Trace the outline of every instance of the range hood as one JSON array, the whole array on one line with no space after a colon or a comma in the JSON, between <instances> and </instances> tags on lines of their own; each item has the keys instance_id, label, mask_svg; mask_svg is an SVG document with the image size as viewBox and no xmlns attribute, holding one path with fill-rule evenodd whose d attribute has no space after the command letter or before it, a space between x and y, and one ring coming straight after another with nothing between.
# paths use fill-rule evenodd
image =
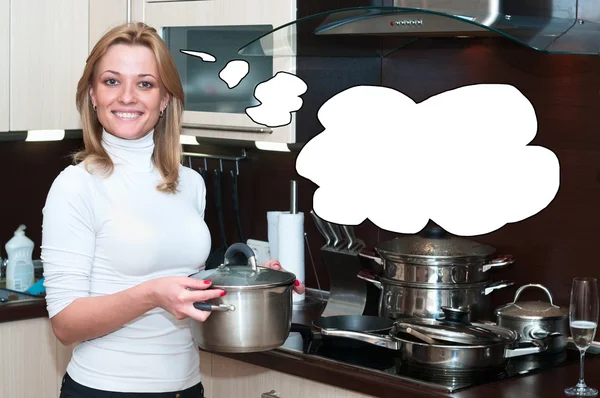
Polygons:
<instances>
[{"instance_id":1,"label":"range hood","mask_svg":"<svg viewBox=\"0 0 600 398\"><path fill-rule=\"evenodd\" d=\"M332 56L386 56L421 38L438 37L503 37L544 53L600 55L600 9L594 0L389 0L394 6L378 7L359 7L338 9L308 16L283 25L243 46L239 51L239 55L256 56L324 56L324 47L332 51Z\"/></svg>"}]
</instances>

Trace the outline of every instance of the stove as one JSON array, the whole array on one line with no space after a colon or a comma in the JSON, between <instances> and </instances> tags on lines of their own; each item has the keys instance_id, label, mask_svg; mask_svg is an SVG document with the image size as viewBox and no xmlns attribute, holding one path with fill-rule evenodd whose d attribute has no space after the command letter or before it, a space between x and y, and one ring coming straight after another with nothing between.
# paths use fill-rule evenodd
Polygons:
<instances>
[{"instance_id":1,"label":"stove","mask_svg":"<svg viewBox=\"0 0 600 398\"><path fill-rule=\"evenodd\" d=\"M348 339L339 339L348 341L333 345L322 342L319 334L314 334L310 337L293 332L280 350L289 351L319 357L329 361L334 361L393 376L408 382L425 385L429 388L448 393L452 393L472 387L509 378L520 377L533 374L557 367L579 362L579 353L575 346L570 343L564 352L557 354L534 354L511 358L506 366L480 371L454 371L434 370L430 367L408 366L402 363L396 351L373 345L364 344ZM599 355L600 349L591 346L586 353L586 360Z\"/></svg>"}]
</instances>

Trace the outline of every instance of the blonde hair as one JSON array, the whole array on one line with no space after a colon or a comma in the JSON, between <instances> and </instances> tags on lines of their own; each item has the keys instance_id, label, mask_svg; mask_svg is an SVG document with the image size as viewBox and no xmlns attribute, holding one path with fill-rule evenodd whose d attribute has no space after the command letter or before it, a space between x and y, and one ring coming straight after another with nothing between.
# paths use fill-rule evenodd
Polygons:
<instances>
[{"instance_id":1,"label":"blonde hair","mask_svg":"<svg viewBox=\"0 0 600 398\"><path fill-rule=\"evenodd\" d=\"M179 74L174 61L165 43L160 37L154 28L148 26L143 23L136 22L123 24L112 29L99 40L92 50L86 61L86 65L77 86L76 101L77 108L80 113L83 131L84 149L74 154L73 159L75 163L85 162L86 169L90 172L90 166L98 168L109 176L114 169L114 165L109 156L102 146L102 127L94 111L89 91L94 77L95 66L111 45L118 44L138 45L147 47L154 53L158 66L159 78L170 96L169 103L154 128L154 140L155 146L152 159L163 179L162 183L158 185L157 189L163 192L173 193L177 191L179 167L182 161L180 141L181 118L183 110L184 96Z\"/></svg>"}]
</instances>

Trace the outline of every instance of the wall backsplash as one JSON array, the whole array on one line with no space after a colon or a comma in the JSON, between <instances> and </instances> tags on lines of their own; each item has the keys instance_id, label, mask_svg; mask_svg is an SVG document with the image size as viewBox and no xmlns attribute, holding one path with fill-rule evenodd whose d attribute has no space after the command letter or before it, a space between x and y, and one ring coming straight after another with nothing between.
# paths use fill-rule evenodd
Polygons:
<instances>
[{"instance_id":1,"label":"wall backsplash","mask_svg":"<svg viewBox=\"0 0 600 398\"><path fill-rule=\"evenodd\" d=\"M447 90L475 83L504 83L514 85L532 102L538 117L538 133L532 144L547 147L558 156L561 169L560 190L547 208L527 219L504 227L492 233L470 238L496 247L498 252L515 255L517 261L512 267L491 273L494 280L507 279L514 281L516 286L492 293L494 306L511 300L517 287L527 283L542 283L550 289L559 305L568 305L571 278L581 275L600 276L599 261L595 252L600 235L600 135L598 128L600 117L600 58L591 56L564 56L543 54L504 39L423 40L398 52L382 62L383 84L401 91L418 102ZM39 256L41 228L41 210L52 180L70 161L67 155L81 146L81 140L50 143L0 143L0 166L4 172L3 209L0 236L3 245L20 223L26 223L29 236L36 242L35 256ZM312 207L312 197L317 185L298 176L295 170L295 154L259 151L249 148L248 158L239 164L240 203L244 236L267 240L266 211L289 209L289 180L298 179L299 197L299 210L305 212L305 225L321 286L328 289L328 278L319 255L319 249L324 242L308 213ZM356 227L356 235L370 245L392 238L395 234L381 230L368 221ZM226 178L224 198L229 243L237 241L230 204L230 186ZM211 183L208 187L207 221L213 235L213 245L219 242ZM483 200L495 192L480 192L466 181L464 195L477 195ZM317 287L314 273L307 254L306 282L309 287ZM542 295L532 292L524 296L544 300ZM378 192L367 184L357 184L356 189L369 189ZM203 161L195 159L194 168L203 166ZM355 159L357 167L363 166L364 159ZM218 162L208 161L210 168L218 167ZM510 190L511 186L498 186L497 190ZM227 171L236 165L224 162Z\"/></svg>"}]
</instances>

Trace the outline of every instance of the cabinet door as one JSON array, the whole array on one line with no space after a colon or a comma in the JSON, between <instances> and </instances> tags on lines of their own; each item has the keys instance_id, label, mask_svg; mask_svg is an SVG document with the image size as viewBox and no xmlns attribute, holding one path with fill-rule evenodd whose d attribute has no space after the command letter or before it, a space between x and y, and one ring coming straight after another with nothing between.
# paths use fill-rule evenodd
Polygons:
<instances>
[{"instance_id":1,"label":"cabinet door","mask_svg":"<svg viewBox=\"0 0 600 398\"><path fill-rule=\"evenodd\" d=\"M116 26L127 22L127 0L89 0L89 13L90 17L89 26L89 50L91 51L99 39L109 30Z\"/></svg>"},{"instance_id":2,"label":"cabinet door","mask_svg":"<svg viewBox=\"0 0 600 398\"><path fill-rule=\"evenodd\" d=\"M35 318L32 319L0 323L0 347L2 354L2 370L0 374L0 397L22 398L39 397L54 397L58 390L55 365L56 343L48 318Z\"/></svg>"},{"instance_id":3,"label":"cabinet door","mask_svg":"<svg viewBox=\"0 0 600 398\"><path fill-rule=\"evenodd\" d=\"M4 132L9 130L9 86L10 82L9 71L9 26L10 19L9 15L10 5L10 0L0 0L0 132Z\"/></svg>"},{"instance_id":4,"label":"cabinet door","mask_svg":"<svg viewBox=\"0 0 600 398\"><path fill-rule=\"evenodd\" d=\"M88 52L88 22L89 6L88 1L74 0L10 0L10 129L14 131L37 129L81 129L75 99L77 82L83 70Z\"/></svg>"},{"instance_id":5,"label":"cabinet door","mask_svg":"<svg viewBox=\"0 0 600 398\"><path fill-rule=\"evenodd\" d=\"M216 355L212 355L212 366L211 389L209 397L239 397L260 398L262 394L273 392L277 397L286 398L371 398L372 396L362 394L321 383L308 380L298 377L239 361L234 360Z\"/></svg>"}]
</instances>

